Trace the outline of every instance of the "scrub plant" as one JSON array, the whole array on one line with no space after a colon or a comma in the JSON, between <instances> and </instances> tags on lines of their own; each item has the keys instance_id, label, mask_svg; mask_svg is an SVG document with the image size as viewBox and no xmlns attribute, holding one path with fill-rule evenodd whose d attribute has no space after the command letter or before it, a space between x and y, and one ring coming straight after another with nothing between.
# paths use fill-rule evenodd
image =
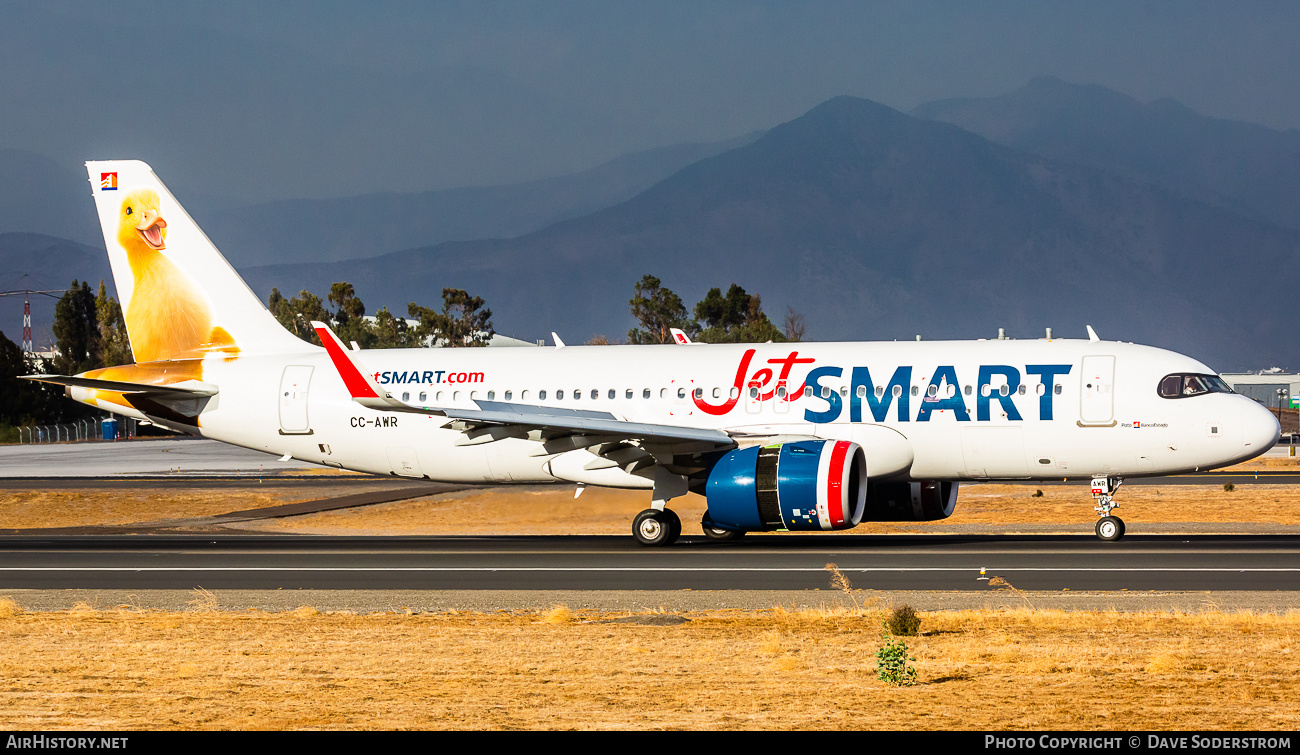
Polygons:
<instances>
[{"instance_id":1,"label":"scrub plant","mask_svg":"<svg viewBox=\"0 0 1300 755\"><path fill-rule=\"evenodd\" d=\"M908 603L892 610L886 622L886 628L893 636L917 636L921 620L914 609Z\"/></svg>"},{"instance_id":2,"label":"scrub plant","mask_svg":"<svg viewBox=\"0 0 1300 755\"><path fill-rule=\"evenodd\" d=\"M914 666L910 666L907 662L914 662L916 658L908 655L907 645L901 640L897 640L890 634L887 621L882 634L882 645L876 653L878 679L892 686L914 686L917 682L917 672Z\"/></svg>"}]
</instances>

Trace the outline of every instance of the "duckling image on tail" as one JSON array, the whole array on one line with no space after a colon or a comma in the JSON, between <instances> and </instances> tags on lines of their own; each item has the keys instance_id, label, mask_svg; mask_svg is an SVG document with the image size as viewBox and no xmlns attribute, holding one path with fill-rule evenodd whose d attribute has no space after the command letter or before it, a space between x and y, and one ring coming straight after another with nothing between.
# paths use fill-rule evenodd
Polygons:
<instances>
[{"instance_id":1,"label":"duckling image on tail","mask_svg":"<svg viewBox=\"0 0 1300 755\"><path fill-rule=\"evenodd\" d=\"M138 363L200 356L211 351L235 351L233 340L224 329L213 327L211 306L194 280L166 256L167 222L161 213L159 195L151 189L138 189L129 193L122 202L119 218L117 239L126 253L133 280L133 292L124 315L135 358Z\"/></svg>"}]
</instances>

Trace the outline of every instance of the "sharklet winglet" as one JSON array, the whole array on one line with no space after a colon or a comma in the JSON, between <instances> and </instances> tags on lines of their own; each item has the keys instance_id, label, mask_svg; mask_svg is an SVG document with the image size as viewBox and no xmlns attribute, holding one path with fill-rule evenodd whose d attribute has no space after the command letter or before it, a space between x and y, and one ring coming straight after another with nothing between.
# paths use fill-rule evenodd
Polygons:
<instances>
[{"instance_id":1,"label":"sharklet winglet","mask_svg":"<svg viewBox=\"0 0 1300 755\"><path fill-rule=\"evenodd\" d=\"M377 407L406 406L395 400L371 378L327 325L318 321L312 321L311 324L354 401L368 406Z\"/></svg>"}]
</instances>

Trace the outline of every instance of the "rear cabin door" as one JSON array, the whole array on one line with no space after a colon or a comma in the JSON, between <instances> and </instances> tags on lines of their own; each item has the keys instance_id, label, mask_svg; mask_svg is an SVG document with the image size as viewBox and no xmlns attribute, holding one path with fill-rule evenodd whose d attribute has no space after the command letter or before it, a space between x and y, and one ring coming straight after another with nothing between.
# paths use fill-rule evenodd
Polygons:
<instances>
[{"instance_id":1,"label":"rear cabin door","mask_svg":"<svg viewBox=\"0 0 1300 755\"><path fill-rule=\"evenodd\" d=\"M285 368L280 385L279 404L280 434L285 435L301 435L312 434L308 416L308 390L313 370L313 366L291 365Z\"/></svg>"}]
</instances>

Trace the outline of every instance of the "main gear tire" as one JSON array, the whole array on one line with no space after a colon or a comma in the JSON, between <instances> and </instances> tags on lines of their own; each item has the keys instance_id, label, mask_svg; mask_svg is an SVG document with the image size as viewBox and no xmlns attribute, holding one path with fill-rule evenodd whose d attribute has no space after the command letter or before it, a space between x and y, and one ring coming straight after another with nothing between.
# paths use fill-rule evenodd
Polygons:
<instances>
[{"instance_id":1,"label":"main gear tire","mask_svg":"<svg viewBox=\"0 0 1300 755\"><path fill-rule=\"evenodd\" d=\"M674 513L668 510L645 509L634 518L633 527L633 534L636 540L642 545L652 547L660 547L670 545L680 536L681 528L680 518Z\"/></svg>"}]
</instances>

